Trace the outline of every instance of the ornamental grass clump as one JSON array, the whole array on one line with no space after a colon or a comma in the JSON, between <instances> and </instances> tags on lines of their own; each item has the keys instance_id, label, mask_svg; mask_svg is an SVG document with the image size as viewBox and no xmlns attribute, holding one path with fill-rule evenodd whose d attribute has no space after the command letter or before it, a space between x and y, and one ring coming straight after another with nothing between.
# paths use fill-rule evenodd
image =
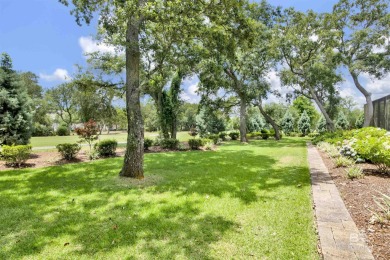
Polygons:
<instances>
[{"instance_id":1,"label":"ornamental grass clump","mask_svg":"<svg viewBox=\"0 0 390 260\"><path fill-rule=\"evenodd\" d=\"M342 167L347 167L351 166L355 164L355 160L354 162L353 160L343 156L340 156L335 159L335 163L337 168Z\"/></svg>"},{"instance_id":2,"label":"ornamental grass clump","mask_svg":"<svg viewBox=\"0 0 390 260\"><path fill-rule=\"evenodd\" d=\"M356 165L354 165L346 169L347 177L350 179L357 179L364 178L364 176L363 169L360 167Z\"/></svg>"}]
</instances>

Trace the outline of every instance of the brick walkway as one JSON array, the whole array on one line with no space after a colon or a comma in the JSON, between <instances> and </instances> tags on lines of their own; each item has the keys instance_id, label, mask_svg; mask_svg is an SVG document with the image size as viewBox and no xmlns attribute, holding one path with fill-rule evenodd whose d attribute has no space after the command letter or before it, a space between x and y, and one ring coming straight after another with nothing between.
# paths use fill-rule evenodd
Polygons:
<instances>
[{"instance_id":1,"label":"brick walkway","mask_svg":"<svg viewBox=\"0 0 390 260\"><path fill-rule=\"evenodd\" d=\"M343 201L340 196L338 190L330 176L328 170L324 164L317 150L313 145L308 145L308 158L311 175L313 198L317 222L317 226L323 255L325 260L330 259L374 259L364 239L364 235L360 234L358 229L355 224L345 206Z\"/></svg>"}]
</instances>

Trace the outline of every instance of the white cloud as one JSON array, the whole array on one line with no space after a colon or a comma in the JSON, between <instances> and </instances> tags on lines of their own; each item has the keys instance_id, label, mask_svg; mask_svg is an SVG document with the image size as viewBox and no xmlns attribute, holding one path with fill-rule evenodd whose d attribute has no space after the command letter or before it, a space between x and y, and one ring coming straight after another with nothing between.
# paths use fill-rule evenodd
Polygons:
<instances>
[{"instance_id":1,"label":"white cloud","mask_svg":"<svg viewBox=\"0 0 390 260\"><path fill-rule=\"evenodd\" d=\"M319 35L314 34L310 36L309 39L314 42L317 42L319 37L317 36Z\"/></svg>"},{"instance_id":2,"label":"white cloud","mask_svg":"<svg viewBox=\"0 0 390 260\"><path fill-rule=\"evenodd\" d=\"M384 78L380 80L370 79L370 78L366 76L364 77L368 80L367 81L366 87L368 91L374 94L380 95L381 94L389 94L390 92L390 75L389 75Z\"/></svg>"},{"instance_id":3,"label":"white cloud","mask_svg":"<svg viewBox=\"0 0 390 260\"><path fill-rule=\"evenodd\" d=\"M382 45L379 45L373 46L372 51L374 53L381 53L385 52L387 47L389 44L389 39L388 39L383 36L383 37L380 38L384 40L384 41Z\"/></svg>"},{"instance_id":4,"label":"white cloud","mask_svg":"<svg viewBox=\"0 0 390 260\"><path fill-rule=\"evenodd\" d=\"M71 79L67 70L65 69L58 68L51 74L40 73L40 78L41 78L46 81L67 81Z\"/></svg>"},{"instance_id":5,"label":"white cloud","mask_svg":"<svg viewBox=\"0 0 390 260\"><path fill-rule=\"evenodd\" d=\"M384 96L390 94L390 75L380 80L374 79L367 74L364 73L359 76L359 81L362 85L368 92L372 93L372 99L375 100ZM361 92L357 89L350 76L351 75L347 75L344 82L340 86L340 96L343 97L349 96L353 97L356 102L357 102L359 106L363 106L366 102L365 98Z\"/></svg>"},{"instance_id":6,"label":"white cloud","mask_svg":"<svg viewBox=\"0 0 390 260\"><path fill-rule=\"evenodd\" d=\"M188 88L188 90L189 94L193 95L197 95L198 88L198 84L197 83L190 85Z\"/></svg>"},{"instance_id":7,"label":"white cloud","mask_svg":"<svg viewBox=\"0 0 390 260\"><path fill-rule=\"evenodd\" d=\"M279 103L285 103L286 101L286 94L289 93L293 92L293 88L288 86L282 86L280 78L277 71L273 70L267 74L266 78L268 82L269 82L271 86L271 90L274 91L278 92L281 96L276 96L273 94L268 94L267 99L264 103L274 103L272 102Z\"/></svg>"},{"instance_id":8,"label":"white cloud","mask_svg":"<svg viewBox=\"0 0 390 260\"><path fill-rule=\"evenodd\" d=\"M83 52L83 54L94 52L111 53L115 53L115 47L107 44L96 41L91 37L90 36L86 37L83 36L79 38L79 44Z\"/></svg>"},{"instance_id":9,"label":"white cloud","mask_svg":"<svg viewBox=\"0 0 390 260\"><path fill-rule=\"evenodd\" d=\"M180 97L183 101L190 102L191 101L191 97L187 94L189 93L187 93L183 91L183 92L180 93Z\"/></svg>"},{"instance_id":10,"label":"white cloud","mask_svg":"<svg viewBox=\"0 0 390 260\"><path fill-rule=\"evenodd\" d=\"M183 86L182 91L180 96L182 100L183 100L190 103L199 103L200 99L200 95L197 93L198 89L199 78L196 76L192 76L194 77L189 77L183 80L182 85Z\"/></svg>"}]
</instances>

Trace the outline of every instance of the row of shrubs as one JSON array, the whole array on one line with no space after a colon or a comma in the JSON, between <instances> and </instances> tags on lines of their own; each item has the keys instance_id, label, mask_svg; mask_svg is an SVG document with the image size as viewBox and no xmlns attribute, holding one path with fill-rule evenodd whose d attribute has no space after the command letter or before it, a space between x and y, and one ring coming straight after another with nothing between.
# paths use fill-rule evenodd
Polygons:
<instances>
[{"instance_id":1,"label":"row of shrubs","mask_svg":"<svg viewBox=\"0 0 390 260\"><path fill-rule=\"evenodd\" d=\"M365 128L346 131L340 131L332 133L326 133L316 137L312 140L314 144L319 144L320 142L324 142L335 145L337 152L355 161L367 161L376 165L381 173L390 174L390 133L383 129L371 127Z\"/></svg>"},{"instance_id":2,"label":"row of shrubs","mask_svg":"<svg viewBox=\"0 0 390 260\"><path fill-rule=\"evenodd\" d=\"M103 140L98 142L94 144L94 148L92 153L89 158L93 159L103 157L108 157L115 156L118 143L116 140L112 139L106 139L108 140ZM58 151L61 155L63 159L70 160L75 159L78 153L81 149L81 148L80 144L76 143L63 143L65 144L60 144L56 146L56 147Z\"/></svg>"},{"instance_id":3,"label":"row of shrubs","mask_svg":"<svg viewBox=\"0 0 390 260\"><path fill-rule=\"evenodd\" d=\"M68 127L64 126L59 126L55 132L51 127L39 124L35 124L34 127L32 134L32 136L40 137L47 136L56 136L54 135L61 136L68 136L70 135L70 131Z\"/></svg>"}]
</instances>

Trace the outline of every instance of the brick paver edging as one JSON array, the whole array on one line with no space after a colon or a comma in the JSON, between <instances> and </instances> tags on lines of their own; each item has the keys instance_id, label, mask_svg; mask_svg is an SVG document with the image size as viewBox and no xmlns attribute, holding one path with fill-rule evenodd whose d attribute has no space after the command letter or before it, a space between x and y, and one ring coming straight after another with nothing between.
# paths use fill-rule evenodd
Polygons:
<instances>
[{"instance_id":1,"label":"brick paver edging","mask_svg":"<svg viewBox=\"0 0 390 260\"><path fill-rule=\"evenodd\" d=\"M364 235L360 233L357 227L352 219L341 198L338 190L330 176L327 168L323 162L319 153L313 145L308 144L308 159L311 176L312 190L317 226L322 252L324 259L374 259L364 239Z\"/></svg>"}]
</instances>

